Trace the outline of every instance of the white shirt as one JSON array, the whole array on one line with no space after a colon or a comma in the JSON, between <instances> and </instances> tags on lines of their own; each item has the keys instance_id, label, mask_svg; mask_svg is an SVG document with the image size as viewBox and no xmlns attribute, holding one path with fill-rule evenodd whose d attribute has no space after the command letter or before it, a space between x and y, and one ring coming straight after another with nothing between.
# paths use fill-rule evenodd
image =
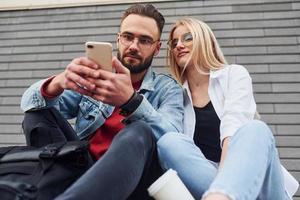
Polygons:
<instances>
[{"instance_id":1,"label":"white shirt","mask_svg":"<svg viewBox=\"0 0 300 200\"><path fill-rule=\"evenodd\" d=\"M212 104L220 120L220 144L226 137L233 136L238 129L256 117L256 104L253 93L252 84L252 80L247 70L243 66L237 65L228 65L216 71L211 71L209 80L208 93ZM193 138L195 127L195 115L191 95L187 80L183 85L185 90L184 105L185 109L184 114L184 133L192 138ZM299 184L293 176L282 166L282 171L284 176L285 186L287 192L291 198L298 188Z\"/></svg>"},{"instance_id":2,"label":"white shirt","mask_svg":"<svg viewBox=\"0 0 300 200\"><path fill-rule=\"evenodd\" d=\"M237 130L238 129L251 120L253 120L256 112L256 105L253 94L252 85L252 80L247 70L243 66L237 65L228 65L221 69L216 71L211 71L208 90L209 96L212 104L221 122L220 127L220 141L223 141L224 138L234 135ZM192 101L190 92L187 80L183 86L186 90L188 96L185 97L185 123L187 123L184 128L185 133L193 137L195 124L195 114L192 105Z\"/></svg>"}]
</instances>

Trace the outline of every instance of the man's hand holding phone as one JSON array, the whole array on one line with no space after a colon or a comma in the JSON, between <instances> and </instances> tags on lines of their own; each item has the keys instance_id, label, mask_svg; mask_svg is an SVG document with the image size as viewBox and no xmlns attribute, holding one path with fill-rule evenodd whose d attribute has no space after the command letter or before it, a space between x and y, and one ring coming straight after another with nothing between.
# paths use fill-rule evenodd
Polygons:
<instances>
[{"instance_id":1,"label":"man's hand holding phone","mask_svg":"<svg viewBox=\"0 0 300 200\"><path fill-rule=\"evenodd\" d=\"M130 73L128 69L122 65L120 61L116 58L112 59L112 46L110 43L100 42L88 42L85 44L86 50L86 56L91 60L98 64L99 68L95 74L86 80L96 85L92 92L91 96L95 99L111 105L118 106L122 105L128 101L133 94L134 90L131 83ZM116 73L113 72L115 68ZM97 78L94 77L97 76Z\"/></svg>"},{"instance_id":2,"label":"man's hand holding phone","mask_svg":"<svg viewBox=\"0 0 300 200\"><path fill-rule=\"evenodd\" d=\"M99 72L96 70L100 69L104 69L112 72L111 62L112 64L112 46L110 43L96 42L86 42L85 45L86 53L86 57L82 57L74 59L71 62L66 68L64 72L56 76L51 82L47 88L47 93L52 94L55 96L63 92L64 89L68 89L76 91L84 95L92 96L92 92L95 88L94 82L98 77Z\"/></svg>"},{"instance_id":3,"label":"man's hand holding phone","mask_svg":"<svg viewBox=\"0 0 300 200\"><path fill-rule=\"evenodd\" d=\"M47 88L47 94L56 96L63 92L63 90L68 89L76 91L84 95L90 96L95 99L114 106L120 106L127 102L133 94L134 92L131 81L130 72L117 58L112 58L112 49L110 44L104 43L86 42L86 57L74 58L66 68L64 72L56 76L50 83ZM116 73L112 72L114 67Z\"/></svg>"},{"instance_id":4,"label":"man's hand holding phone","mask_svg":"<svg viewBox=\"0 0 300 200\"><path fill-rule=\"evenodd\" d=\"M81 58L76 58L71 61L71 63L69 63L64 71L53 78L45 88L45 92L50 96L57 96L61 94L64 90L72 90L76 91L81 94L91 96L92 92L95 88L95 84L94 83L89 81L86 77L94 78L95 79L98 77L97 74L98 65L94 62L85 57L79 57Z\"/></svg>"},{"instance_id":5,"label":"man's hand holding phone","mask_svg":"<svg viewBox=\"0 0 300 200\"><path fill-rule=\"evenodd\" d=\"M118 107L126 103L132 96L134 92L134 89L133 89L131 80L130 71L124 66L122 64L115 56L112 61L112 65L116 72L117 73L113 73L102 69L97 70L98 74L98 79L94 80L95 88L93 91L93 93L92 97L95 99L111 105L117 106Z\"/></svg>"}]
</instances>

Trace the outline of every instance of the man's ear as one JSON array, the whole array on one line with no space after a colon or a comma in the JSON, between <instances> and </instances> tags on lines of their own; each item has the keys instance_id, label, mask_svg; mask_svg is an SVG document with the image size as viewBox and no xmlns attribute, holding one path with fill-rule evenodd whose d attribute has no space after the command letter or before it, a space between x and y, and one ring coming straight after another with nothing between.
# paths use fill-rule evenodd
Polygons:
<instances>
[{"instance_id":1,"label":"man's ear","mask_svg":"<svg viewBox=\"0 0 300 200\"><path fill-rule=\"evenodd\" d=\"M156 47L155 51L154 56L158 55L159 52L161 47L162 43L160 40L156 46Z\"/></svg>"},{"instance_id":2,"label":"man's ear","mask_svg":"<svg viewBox=\"0 0 300 200\"><path fill-rule=\"evenodd\" d=\"M120 36L121 33L119 32L117 35L116 42L117 48L119 48Z\"/></svg>"},{"instance_id":3,"label":"man's ear","mask_svg":"<svg viewBox=\"0 0 300 200\"><path fill-rule=\"evenodd\" d=\"M116 41L117 48L119 48L119 36L118 34Z\"/></svg>"}]
</instances>

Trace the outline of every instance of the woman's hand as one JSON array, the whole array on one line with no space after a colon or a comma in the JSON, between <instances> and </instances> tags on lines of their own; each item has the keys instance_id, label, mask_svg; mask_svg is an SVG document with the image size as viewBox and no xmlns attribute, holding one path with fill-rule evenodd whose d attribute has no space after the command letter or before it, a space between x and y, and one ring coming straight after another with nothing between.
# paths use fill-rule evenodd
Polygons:
<instances>
[{"instance_id":1,"label":"woman's hand","mask_svg":"<svg viewBox=\"0 0 300 200\"><path fill-rule=\"evenodd\" d=\"M223 164L226 158L228 148L230 137L227 137L223 140L222 145L222 150L220 163L219 168L222 167Z\"/></svg>"}]
</instances>

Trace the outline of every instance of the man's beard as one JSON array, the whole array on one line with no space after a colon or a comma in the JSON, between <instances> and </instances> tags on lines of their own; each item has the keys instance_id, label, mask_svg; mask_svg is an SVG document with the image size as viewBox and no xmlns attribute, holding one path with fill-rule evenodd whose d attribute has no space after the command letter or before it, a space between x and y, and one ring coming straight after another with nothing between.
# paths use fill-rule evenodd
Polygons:
<instances>
[{"instance_id":1,"label":"man's beard","mask_svg":"<svg viewBox=\"0 0 300 200\"><path fill-rule=\"evenodd\" d=\"M131 53L125 54L122 58L120 52L118 50L117 57L121 62L124 66L130 70L131 74L137 74L142 72L147 69L151 66L154 54L154 53L145 59L144 62L141 63L137 65L133 65L125 61L124 58L127 54L128 55L135 57L140 60L142 60L142 58L135 53Z\"/></svg>"}]
</instances>

